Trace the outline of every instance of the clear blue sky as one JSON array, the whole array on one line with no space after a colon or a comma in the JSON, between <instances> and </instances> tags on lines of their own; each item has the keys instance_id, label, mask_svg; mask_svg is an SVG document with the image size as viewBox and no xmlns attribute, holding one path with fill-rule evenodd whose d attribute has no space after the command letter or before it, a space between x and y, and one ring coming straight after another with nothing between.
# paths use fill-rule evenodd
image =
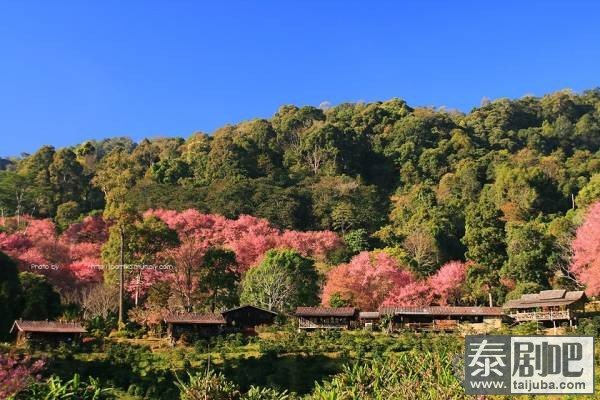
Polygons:
<instances>
[{"instance_id":1,"label":"clear blue sky","mask_svg":"<svg viewBox=\"0 0 600 400\"><path fill-rule=\"evenodd\" d=\"M600 86L600 3L595 1L420 1L404 2L294 1L230 1L222 2L178 1L0 1L0 156L31 152L46 143L59 147L78 143L87 139L126 135L136 138L170 135L186 137L198 130L209 132L222 125L256 117L270 117L281 104L316 105L322 102L370 101L401 97L413 105L442 105L467 111L480 103L481 98L518 97L528 93L538 95L565 88L580 90Z\"/></svg>"}]
</instances>

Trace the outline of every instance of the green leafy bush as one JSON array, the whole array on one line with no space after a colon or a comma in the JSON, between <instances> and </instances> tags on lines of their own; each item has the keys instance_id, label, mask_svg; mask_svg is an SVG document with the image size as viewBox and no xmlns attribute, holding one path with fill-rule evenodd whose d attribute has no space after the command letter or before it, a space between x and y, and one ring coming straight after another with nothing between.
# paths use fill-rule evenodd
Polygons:
<instances>
[{"instance_id":1,"label":"green leafy bush","mask_svg":"<svg viewBox=\"0 0 600 400\"><path fill-rule=\"evenodd\" d=\"M17 400L33 399L54 400L72 399L83 400L102 400L115 399L112 388L103 387L99 380L91 377L84 381L77 373L71 379L67 381L63 381L60 377L52 376L44 382L38 383L31 385L25 390L19 393L14 399Z\"/></svg>"}]
</instances>

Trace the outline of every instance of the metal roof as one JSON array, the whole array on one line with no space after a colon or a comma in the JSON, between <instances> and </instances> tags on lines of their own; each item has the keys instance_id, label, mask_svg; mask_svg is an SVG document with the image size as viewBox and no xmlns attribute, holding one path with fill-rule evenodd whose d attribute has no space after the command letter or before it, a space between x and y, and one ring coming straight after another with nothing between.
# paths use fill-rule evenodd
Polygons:
<instances>
[{"instance_id":1,"label":"metal roof","mask_svg":"<svg viewBox=\"0 0 600 400\"><path fill-rule=\"evenodd\" d=\"M502 316L502 307L472 307L434 306L384 306L379 309L380 314L395 315L423 315L446 316Z\"/></svg>"},{"instance_id":2,"label":"metal roof","mask_svg":"<svg viewBox=\"0 0 600 400\"><path fill-rule=\"evenodd\" d=\"M32 332L55 333L87 333L86 329L79 323L73 322L45 321L21 320L16 320L11 328L10 333L11 333L16 329L22 332Z\"/></svg>"},{"instance_id":3,"label":"metal roof","mask_svg":"<svg viewBox=\"0 0 600 400\"><path fill-rule=\"evenodd\" d=\"M357 309L353 307L341 307L337 308L321 307L297 307L295 314L296 316L307 317L352 317L357 313Z\"/></svg>"},{"instance_id":4,"label":"metal roof","mask_svg":"<svg viewBox=\"0 0 600 400\"><path fill-rule=\"evenodd\" d=\"M359 318L368 319L375 319L380 317L380 313L376 311L365 311L359 313Z\"/></svg>"},{"instance_id":5,"label":"metal roof","mask_svg":"<svg viewBox=\"0 0 600 400\"><path fill-rule=\"evenodd\" d=\"M509 309L520 309L544 307L569 305L586 298L584 291L549 290L545 290L535 294L524 294L519 299L507 301L502 308Z\"/></svg>"}]
</instances>

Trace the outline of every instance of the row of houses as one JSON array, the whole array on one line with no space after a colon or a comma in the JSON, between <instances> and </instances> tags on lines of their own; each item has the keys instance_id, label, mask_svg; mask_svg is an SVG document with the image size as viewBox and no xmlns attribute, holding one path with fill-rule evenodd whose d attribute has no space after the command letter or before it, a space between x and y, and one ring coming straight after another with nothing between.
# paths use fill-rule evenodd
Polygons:
<instances>
[{"instance_id":1,"label":"row of houses","mask_svg":"<svg viewBox=\"0 0 600 400\"><path fill-rule=\"evenodd\" d=\"M389 331L402 330L425 331L451 331L455 329L462 323L468 323L474 327L480 325L481 329L487 328L500 327L504 315L501 307L453 307L431 306L391 306L383 307L377 312L362 312L355 308L349 307L337 308L315 307L299 307L295 314L298 319L298 326L299 330L330 329L342 329L365 328L370 329L383 328Z\"/></svg>"},{"instance_id":2,"label":"row of houses","mask_svg":"<svg viewBox=\"0 0 600 400\"><path fill-rule=\"evenodd\" d=\"M478 331L485 332L501 326L502 322L520 323L530 321L534 321L555 327L559 324L566 323L572 326L582 314L587 300L584 291L547 290L534 294L525 294L518 299L507 301L503 307L404 306L385 306L376 311L361 311L353 307L298 307L293 314L297 319L298 330L376 328L382 328L389 331L398 330L427 331L454 331L460 326L466 325ZM208 337L237 332L248 333L254 330L255 326L272 324L278 314L252 305L244 305L217 313L204 314L190 313L169 315L164 318L168 336L173 342L185 337ZM31 339L47 341L74 341L87 332L80 324L42 321L29 321L17 320L10 331L17 334L17 342L21 343Z\"/></svg>"},{"instance_id":3,"label":"row of houses","mask_svg":"<svg viewBox=\"0 0 600 400\"><path fill-rule=\"evenodd\" d=\"M184 337L209 337L223 334L252 331L257 325L269 325L273 323L277 313L250 305L246 305L215 313L186 313L172 314L165 317L164 321L167 327L167 336L174 341ZM49 343L78 341L87 331L80 323L72 322L16 320L9 333L16 335L17 344L28 342L40 342Z\"/></svg>"},{"instance_id":4,"label":"row of houses","mask_svg":"<svg viewBox=\"0 0 600 400\"><path fill-rule=\"evenodd\" d=\"M467 324L472 328L484 331L501 326L501 322L518 323L533 321L554 327L558 324L568 323L571 327L584 312L587 299L583 291L545 290L535 294L524 294L518 299L508 301L501 307L467 307L445 306L385 306L374 312L370 311L365 312L351 307L334 308L320 307L299 307L295 313L298 320L298 328L307 330L318 329L351 329L355 327L374 327L383 325L386 330L445 331L452 331L462 324Z\"/></svg>"}]
</instances>

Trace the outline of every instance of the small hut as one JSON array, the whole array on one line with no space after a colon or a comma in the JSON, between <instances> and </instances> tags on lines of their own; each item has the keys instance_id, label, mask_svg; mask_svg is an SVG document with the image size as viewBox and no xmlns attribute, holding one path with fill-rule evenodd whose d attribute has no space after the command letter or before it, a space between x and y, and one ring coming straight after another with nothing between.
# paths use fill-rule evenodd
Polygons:
<instances>
[{"instance_id":1,"label":"small hut","mask_svg":"<svg viewBox=\"0 0 600 400\"><path fill-rule=\"evenodd\" d=\"M356 308L352 307L341 307L337 308L321 307L298 307L295 312L295 315L298 319L298 328L310 330L317 329L350 329L353 323L356 321L358 313Z\"/></svg>"},{"instance_id":2,"label":"small hut","mask_svg":"<svg viewBox=\"0 0 600 400\"><path fill-rule=\"evenodd\" d=\"M172 314L167 316L164 320L167 325L167 335L172 341L176 341L183 337L191 338L198 337L209 337L218 335L223 332L226 322L222 315L211 313L204 314L188 313L183 314Z\"/></svg>"},{"instance_id":3,"label":"small hut","mask_svg":"<svg viewBox=\"0 0 600 400\"><path fill-rule=\"evenodd\" d=\"M234 329L244 331L253 329L259 325L267 325L273 323L277 313L275 312L251 305L244 305L224 311L221 313L228 326Z\"/></svg>"},{"instance_id":4,"label":"small hut","mask_svg":"<svg viewBox=\"0 0 600 400\"><path fill-rule=\"evenodd\" d=\"M523 294L519 299L507 301L502 308L508 311L508 315L517 323L530 321L534 321L544 323L550 323L556 327L556 322L568 322L571 326L576 319L579 313L584 311L587 299L584 291L568 291L562 290L546 290L533 294Z\"/></svg>"},{"instance_id":5,"label":"small hut","mask_svg":"<svg viewBox=\"0 0 600 400\"><path fill-rule=\"evenodd\" d=\"M24 320L20 319L15 321L10 332L12 334L16 333L17 337L17 344L28 343L48 344L69 343L74 343L80 341L82 335L88 331L79 323L71 322L45 321Z\"/></svg>"}]
</instances>

